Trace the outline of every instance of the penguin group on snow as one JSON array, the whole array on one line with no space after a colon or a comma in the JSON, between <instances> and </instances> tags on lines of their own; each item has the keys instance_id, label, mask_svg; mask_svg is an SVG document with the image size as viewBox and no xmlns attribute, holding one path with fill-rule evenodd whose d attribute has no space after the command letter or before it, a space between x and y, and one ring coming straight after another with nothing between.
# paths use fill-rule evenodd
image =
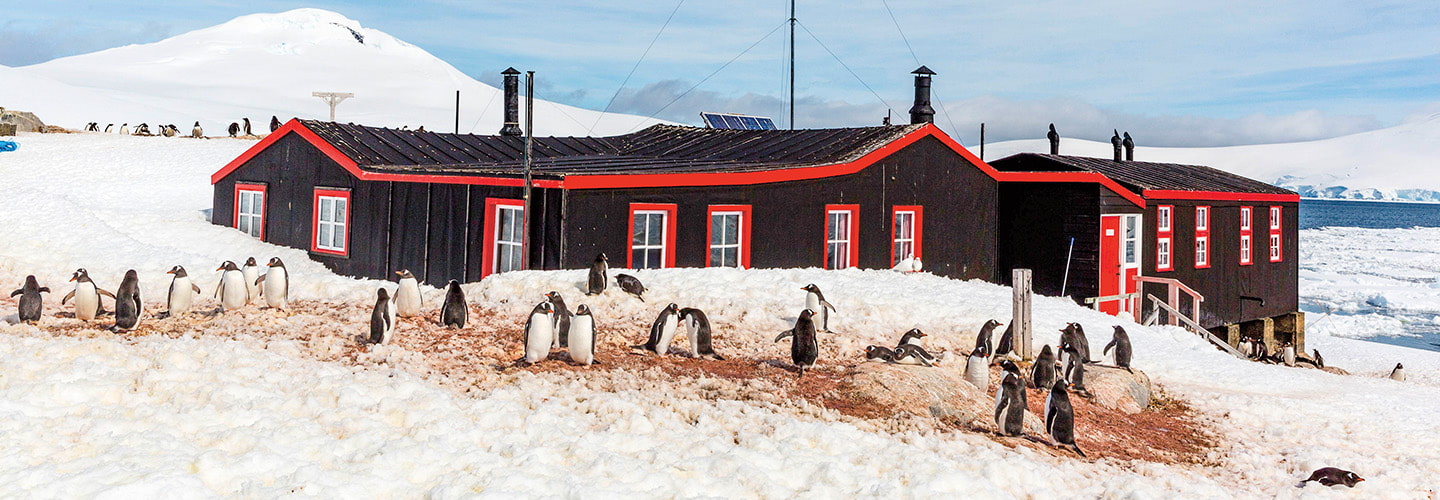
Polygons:
<instances>
[{"instance_id":1,"label":"penguin group on snow","mask_svg":"<svg viewBox=\"0 0 1440 500\"><path fill-rule=\"evenodd\" d=\"M83 128L84 132L106 133L107 134L116 133L120 135L206 138L199 121L195 121L189 134L182 134L178 126L174 124L157 124L158 130L152 132L148 123L141 123L132 129L128 123L122 123L117 130L114 123L107 124L102 131L97 122L89 122ZM254 136L249 118L245 117L239 122L232 122L227 129L230 137L247 137ZM269 128L272 133L278 130L282 125L278 117L272 115Z\"/></svg>"}]
</instances>

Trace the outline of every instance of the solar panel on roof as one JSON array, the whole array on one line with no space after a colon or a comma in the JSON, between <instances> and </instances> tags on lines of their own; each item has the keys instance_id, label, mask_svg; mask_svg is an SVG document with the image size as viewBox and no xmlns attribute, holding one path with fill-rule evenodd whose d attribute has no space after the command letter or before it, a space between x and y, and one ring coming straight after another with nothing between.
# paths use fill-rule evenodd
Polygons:
<instances>
[{"instance_id":1,"label":"solar panel on roof","mask_svg":"<svg viewBox=\"0 0 1440 500\"><path fill-rule=\"evenodd\" d=\"M777 130L772 119L765 117L724 113L701 112L702 119L708 127L718 129L749 130Z\"/></svg>"}]
</instances>

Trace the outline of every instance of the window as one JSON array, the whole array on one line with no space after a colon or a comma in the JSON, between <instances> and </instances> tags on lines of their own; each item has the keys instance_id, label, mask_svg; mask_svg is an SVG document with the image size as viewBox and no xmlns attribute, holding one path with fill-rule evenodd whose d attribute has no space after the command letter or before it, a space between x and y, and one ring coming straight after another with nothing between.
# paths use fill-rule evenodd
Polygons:
<instances>
[{"instance_id":1,"label":"window","mask_svg":"<svg viewBox=\"0 0 1440 500\"><path fill-rule=\"evenodd\" d=\"M1123 265L1127 267L1138 266L1140 256L1138 254L1139 246L1139 216L1124 216L1125 225L1123 237L1124 245L1124 258Z\"/></svg>"},{"instance_id":2,"label":"window","mask_svg":"<svg viewBox=\"0 0 1440 500\"><path fill-rule=\"evenodd\" d=\"M1172 260L1173 222L1172 218L1174 210L1174 206L1164 205L1158 205L1157 210L1156 271L1170 271L1174 269Z\"/></svg>"},{"instance_id":3,"label":"window","mask_svg":"<svg viewBox=\"0 0 1440 500\"><path fill-rule=\"evenodd\" d=\"M711 205L708 209L709 215L708 242L708 252L706 258L706 267L737 267L746 268L750 267L750 225L751 207L747 205Z\"/></svg>"},{"instance_id":4,"label":"window","mask_svg":"<svg viewBox=\"0 0 1440 500\"><path fill-rule=\"evenodd\" d=\"M316 188L314 192L314 219L312 239L312 252L343 256L348 256L348 232L350 191L327 188Z\"/></svg>"},{"instance_id":5,"label":"window","mask_svg":"<svg viewBox=\"0 0 1440 500\"><path fill-rule=\"evenodd\" d=\"M922 240L923 206L903 206L897 205L892 208L892 242L891 267L896 266L899 262L908 258L922 259Z\"/></svg>"},{"instance_id":6,"label":"window","mask_svg":"<svg viewBox=\"0 0 1440 500\"><path fill-rule=\"evenodd\" d=\"M1281 210L1281 206L1270 206L1269 211L1269 262L1278 262L1282 261L1283 257L1281 246L1282 239L1281 224L1282 226Z\"/></svg>"},{"instance_id":7,"label":"window","mask_svg":"<svg viewBox=\"0 0 1440 500\"><path fill-rule=\"evenodd\" d=\"M826 236L825 259L825 269L843 269L858 266L858 248L857 244L858 230L858 215L859 205L827 205L825 231Z\"/></svg>"},{"instance_id":8,"label":"window","mask_svg":"<svg viewBox=\"0 0 1440 500\"><path fill-rule=\"evenodd\" d=\"M1210 230L1209 220L1210 210L1210 206L1196 206L1195 239L1195 269L1202 269L1210 267L1208 257Z\"/></svg>"},{"instance_id":9,"label":"window","mask_svg":"<svg viewBox=\"0 0 1440 500\"><path fill-rule=\"evenodd\" d=\"M1239 261L1240 265L1251 265L1253 262L1253 253L1252 243L1253 235L1252 222L1253 207L1243 206L1240 209L1240 252Z\"/></svg>"},{"instance_id":10,"label":"window","mask_svg":"<svg viewBox=\"0 0 1440 500\"><path fill-rule=\"evenodd\" d=\"M675 225L676 204L667 204L632 203L630 207L631 235L627 267L638 269L674 267Z\"/></svg>"},{"instance_id":11,"label":"window","mask_svg":"<svg viewBox=\"0 0 1440 500\"><path fill-rule=\"evenodd\" d=\"M235 188L235 205L233 227L251 236L264 240L264 221L266 186L262 184L236 183Z\"/></svg>"},{"instance_id":12,"label":"window","mask_svg":"<svg viewBox=\"0 0 1440 500\"><path fill-rule=\"evenodd\" d=\"M482 278L491 274L524 269L525 229L524 204L523 200L511 199L487 198L486 203L484 225L484 246L482 250L483 265L481 270Z\"/></svg>"}]
</instances>

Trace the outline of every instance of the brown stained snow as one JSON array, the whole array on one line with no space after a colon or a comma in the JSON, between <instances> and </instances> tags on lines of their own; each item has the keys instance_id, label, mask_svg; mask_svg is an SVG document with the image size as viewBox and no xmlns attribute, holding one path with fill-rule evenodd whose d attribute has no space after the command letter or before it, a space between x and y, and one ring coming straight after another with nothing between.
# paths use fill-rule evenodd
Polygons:
<instances>
[{"instance_id":1,"label":"brown stained snow","mask_svg":"<svg viewBox=\"0 0 1440 500\"><path fill-rule=\"evenodd\" d=\"M769 331L715 338L715 348L726 360L690 359L683 327L668 355L661 357L632 347L644 343L649 324L641 320L601 322L597 342L597 366L580 366L570 362L563 349L553 351L548 360L527 368L516 363L523 353L521 331L527 309L499 311L472 305L466 328L452 330L438 325L438 311L431 311L423 318L400 319L392 346L373 346L360 343L368 331L371 305L321 301L297 301L287 312L253 306L222 313L207 300L187 314L162 319L159 304L149 304L137 331L115 333L107 330L114 320L109 314L89 323L75 319L71 308L47 300L45 315L37 325L43 333L80 337L118 336L127 340L152 335L175 338L215 335L262 343L268 349L286 349L303 358L363 367L384 367L412 372L458 392L481 395L520 376L537 376L605 391L653 390L658 386L673 396L718 401L741 401L828 421L844 421L872 431L892 432L957 430L981 434L1009 447L1025 447L1056 456L1073 456L1071 452L1050 447L1042 429L1045 392L1032 389L1027 392L1030 414L1037 420L1027 420L1027 437L998 437L989 414L965 423L947 422L897 410L897 401L882 402L849 383L861 362L860 353L839 353L822 339L821 364L800 378L789 362L789 342L763 342ZM1181 401L1161 397L1144 412L1131 415L1071 395L1076 414L1078 443L1091 459L1137 460L1170 464L1214 464L1217 443L1208 421ZM981 395L988 403L999 381L998 368L992 368L991 386ZM963 359L930 370L963 371ZM3 298L0 310L15 311L16 299Z\"/></svg>"}]
</instances>

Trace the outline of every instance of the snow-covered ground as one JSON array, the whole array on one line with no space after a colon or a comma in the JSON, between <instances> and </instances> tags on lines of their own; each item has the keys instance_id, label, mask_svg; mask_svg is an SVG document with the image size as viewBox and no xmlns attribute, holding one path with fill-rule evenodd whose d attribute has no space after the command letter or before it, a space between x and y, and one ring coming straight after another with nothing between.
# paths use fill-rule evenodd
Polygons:
<instances>
[{"instance_id":1,"label":"snow-covered ground","mask_svg":"<svg viewBox=\"0 0 1440 500\"><path fill-rule=\"evenodd\" d=\"M0 106L33 112L48 123L79 130L87 123L128 125L172 123L188 134L193 122L199 121L209 135L224 135L226 126L249 116L256 133L268 132L269 117L328 119L328 106L311 92L350 92L356 96L339 105L336 117L339 121L386 127L423 126L432 131L454 131L456 91L461 91L460 132L496 135L504 112L499 80L478 82L425 50L329 10L307 8L280 13L246 15L216 26L181 34L155 43L125 46L19 67L0 67ZM580 136L622 134L660 121L632 115L606 114L551 102L537 94L535 127L538 135Z\"/></svg>"},{"instance_id":2,"label":"snow-covered ground","mask_svg":"<svg viewBox=\"0 0 1440 500\"><path fill-rule=\"evenodd\" d=\"M1135 366L1215 422L1220 441L1212 466L1080 460L1009 447L969 431L884 430L806 404L705 396L700 382L637 372L589 376L582 370L499 372L466 393L413 371L404 362L339 363L306 357L303 342L231 331L175 336L147 333L121 338L103 332L57 335L52 328L71 319L50 318L40 324L0 327L0 497L282 496L367 497L565 496L744 497L959 496L985 498L1298 498L1423 498L1440 489L1440 435L1434 432L1433 416L1440 407L1440 354L1343 338L1312 328L1308 343L1354 377L1229 359L1190 333L1171 327L1145 328L1055 299L1039 298L1034 306L1038 341L1054 344L1065 322L1083 322L1097 354L1108 338L1108 325L1123 323L1135 343ZM124 269L137 268L152 311L167 284L163 271L176 263L189 267L207 293L215 286L214 268L221 260L280 255L293 271L297 298L365 304L379 283L334 276L299 251L268 245L205 221L202 211L210 205L209 174L248 146L250 142L87 135L22 135L20 151L0 154L7 203L0 204L0 283L15 284L31 273L58 291L46 299L47 314L70 310L57 304L72 269L86 266L103 286L113 288ZM582 300L580 271L511 273L466 286L471 300L516 317L549 290L560 290L573 306L587 300L606 325L619 325L633 343L660 304L671 301L705 308L717 326L717 348L734 358L785 360L789 344L770 342L804 304L800 286L816 282L839 309L834 334L825 336L822 364L855 362L863 345L890 340L913 325L926 329L935 348L959 351L987 318L1008 319L1010 290L995 285L881 271L675 269L636 273L652 290L644 304L614 293ZM1355 470L1369 480L1353 490L1294 486L1312 470L1325 465ZM1325 256L1381 244L1323 230L1336 246ZM306 324L326 334L363 330L363 321ZM1405 363L1411 379L1403 384L1382 377L1397 360ZM1306 269L1308 284L1322 271L1338 282L1345 268Z\"/></svg>"}]
</instances>

